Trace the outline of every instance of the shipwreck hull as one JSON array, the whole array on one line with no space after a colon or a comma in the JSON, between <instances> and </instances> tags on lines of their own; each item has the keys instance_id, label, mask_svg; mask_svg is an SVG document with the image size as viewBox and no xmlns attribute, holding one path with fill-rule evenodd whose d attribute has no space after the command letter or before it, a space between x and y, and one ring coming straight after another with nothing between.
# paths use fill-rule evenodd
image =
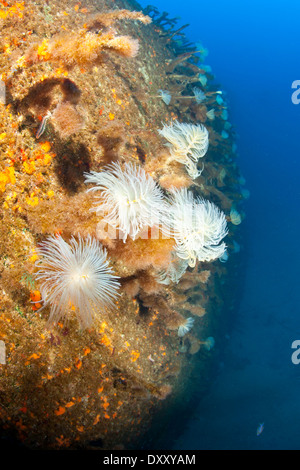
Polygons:
<instances>
[{"instance_id":1,"label":"shipwreck hull","mask_svg":"<svg viewBox=\"0 0 300 470\"><path fill-rule=\"evenodd\" d=\"M230 253L237 245L239 220L233 218L231 211L242 201L239 170L235 162L234 131L229 124L224 138L224 102L216 101L218 94L211 73L207 72L192 46L183 47L175 33L179 27L149 8L144 11L154 21L142 21L127 14L112 20L100 16L112 10L141 11L141 7L134 1L61 1L0 2L0 70L5 92L0 108L0 186L1 210L0 243L1 247L0 340L5 354L0 365L0 418L2 443L12 442L30 448L73 448L122 449L170 445L185 417L208 388L215 369L219 347L218 342L227 311L234 308L234 289L228 294L228 286L234 284L238 266L234 257L225 264L218 260L208 263L198 262L194 268L189 267L178 282L159 283L156 274L170 263L174 241L165 238L128 240L110 239L100 231L96 212L91 211L93 202L84 180L84 172L101 171L108 164L129 162L141 166L166 193L173 187L190 189L194 194L214 202L226 214L229 231L226 241ZM88 329L82 329L73 309L54 325L48 323L50 305L43 306L39 283L35 277L38 245L48 236L55 234L64 238L92 236L101 241L108 252L114 272L120 279L120 294L112 308L96 311L94 322ZM204 125L209 131L209 150L203 159L204 170L194 181L180 162L168 160L168 148L157 130L175 120ZM182 337L178 336L178 328L189 316L195 320L192 330ZM198 103L193 93L194 86L206 93L206 103ZM99 49L96 38L111 30L108 44ZM216 349L209 350L207 337L216 337ZM161 89L171 94L169 105L162 99ZM80 54L79 45L85 42L84 53ZM124 43L123 37L130 38L129 45Z\"/></svg>"}]
</instances>

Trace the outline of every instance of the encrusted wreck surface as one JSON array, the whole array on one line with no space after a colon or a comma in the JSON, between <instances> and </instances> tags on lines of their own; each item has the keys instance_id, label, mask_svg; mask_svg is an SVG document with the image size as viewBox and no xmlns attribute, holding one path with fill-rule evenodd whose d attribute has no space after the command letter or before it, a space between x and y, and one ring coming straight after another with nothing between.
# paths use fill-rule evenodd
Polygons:
<instances>
[{"instance_id":1,"label":"encrusted wreck surface","mask_svg":"<svg viewBox=\"0 0 300 470\"><path fill-rule=\"evenodd\" d=\"M238 250L233 238L242 217L236 210L243 197L240 188L242 180L235 162L234 133L227 119L226 103L213 83L211 73L203 65L193 46L185 45L177 26L151 8L145 10L153 19L142 15L141 8L135 1L90 0L83 2L70 0L17 2L0 0L0 69L2 82L5 86L5 100L0 105L0 287L0 336L2 351L0 370L0 417L2 436L35 448L130 448L140 445L147 434L148 445L155 445L155 439L149 438L149 429L160 421L162 431L168 430L174 411L185 410L193 395L193 381L197 380L199 393L205 391L212 355L210 337L216 335L224 301L222 286L226 280L228 266L218 260L188 268L178 283L160 284L157 274L172 262L173 239L110 240L97 231L99 219L91 209L94 201L84 182L84 172L103 170L106 164L131 162L144 168L166 193L173 187L190 189L194 194L213 201L227 216L229 232L226 241L229 253ZM39 283L35 277L38 245L50 235L60 235L67 241L73 236L98 238L106 248L115 274L120 277L120 294L111 309L100 309L89 329L81 329L73 308L55 325L48 325L49 305L43 309ZM193 181L180 162L168 158L168 149L158 130L176 120L194 124L201 123L209 130L209 150L198 166L205 165L201 175ZM182 337L178 337L178 329L189 316L194 319L194 328ZM196 99L197 89L205 93L205 100Z\"/></svg>"}]
</instances>

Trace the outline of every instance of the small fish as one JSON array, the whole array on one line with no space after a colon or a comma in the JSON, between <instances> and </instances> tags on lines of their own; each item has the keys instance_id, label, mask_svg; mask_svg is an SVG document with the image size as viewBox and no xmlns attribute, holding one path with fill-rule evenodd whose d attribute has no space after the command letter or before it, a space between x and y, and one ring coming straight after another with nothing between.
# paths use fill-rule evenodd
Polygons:
<instances>
[{"instance_id":1,"label":"small fish","mask_svg":"<svg viewBox=\"0 0 300 470\"><path fill-rule=\"evenodd\" d=\"M260 423L257 428L257 430L256 435L258 436L263 432L264 428L264 423Z\"/></svg>"}]
</instances>

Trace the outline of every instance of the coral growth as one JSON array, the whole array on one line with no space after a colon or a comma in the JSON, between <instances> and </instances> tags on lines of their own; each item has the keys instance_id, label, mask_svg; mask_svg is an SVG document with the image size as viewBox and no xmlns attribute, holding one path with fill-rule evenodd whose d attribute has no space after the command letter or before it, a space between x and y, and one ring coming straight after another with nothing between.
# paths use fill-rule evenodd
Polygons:
<instances>
[{"instance_id":1,"label":"coral growth","mask_svg":"<svg viewBox=\"0 0 300 470\"><path fill-rule=\"evenodd\" d=\"M101 159L104 164L109 164L116 161L120 158L121 150L124 146L125 140L124 133L125 135L125 130L123 126L120 122L113 121L102 127L97 137L97 141L101 146L103 150L103 154Z\"/></svg>"},{"instance_id":2,"label":"coral growth","mask_svg":"<svg viewBox=\"0 0 300 470\"><path fill-rule=\"evenodd\" d=\"M84 119L82 115L78 111L70 102L66 101L59 104L57 106L53 111L51 119L55 127L59 134L63 138L67 138L71 135L80 131L84 126Z\"/></svg>"},{"instance_id":3,"label":"coral growth","mask_svg":"<svg viewBox=\"0 0 300 470\"><path fill-rule=\"evenodd\" d=\"M117 21L122 20L128 20L139 21L144 24L148 24L152 21L150 17L143 14L143 13L135 11L131 11L124 9L119 9L121 10L116 9L108 12L103 12L99 14L95 14L92 18L87 24L87 29L90 30L94 29L99 30L110 27Z\"/></svg>"},{"instance_id":4,"label":"coral growth","mask_svg":"<svg viewBox=\"0 0 300 470\"><path fill-rule=\"evenodd\" d=\"M172 260L172 252L174 248L175 241L171 238L151 238L151 231L146 239L140 238L133 240L129 238L126 243L118 242L112 252L117 259L128 269L143 270L153 267L157 269L167 269Z\"/></svg>"},{"instance_id":5,"label":"coral growth","mask_svg":"<svg viewBox=\"0 0 300 470\"><path fill-rule=\"evenodd\" d=\"M71 34L63 34L55 36L51 40L45 39L41 42L34 45L26 52L25 59L27 65L32 65L39 62L50 62L57 65L62 65L70 69L77 65L83 67L88 67L103 62L103 52L114 52L123 57L135 57L138 51L139 45L138 40L132 38L128 36L117 36L115 31L109 27L118 19L131 19L140 21L146 24L150 23L151 19L139 12L131 12L127 10L120 10L116 12L105 13L94 18L92 22L83 29ZM100 27L101 32L98 29L94 32L95 27Z\"/></svg>"},{"instance_id":6,"label":"coral growth","mask_svg":"<svg viewBox=\"0 0 300 470\"><path fill-rule=\"evenodd\" d=\"M59 233L68 238L72 235L76 235L81 234L84 238L89 234L95 238L97 234L96 230L99 219L96 217L95 213L90 211L92 207L92 202L87 194L82 192L72 197L61 196L58 198L54 196L50 199L42 200L35 206L27 205L24 209L29 226L32 232L36 234L48 234Z\"/></svg>"},{"instance_id":7,"label":"coral growth","mask_svg":"<svg viewBox=\"0 0 300 470\"><path fill-rule=\"evenodd\" d=\"M173 188L180 189L189 187L192 183L191 178L187 175L181 175L179 174L177 175L173 173L171 174L167 174L161 177L159 180L161 187L167 190L171 190Z\"/></svg>"}]
</instances>

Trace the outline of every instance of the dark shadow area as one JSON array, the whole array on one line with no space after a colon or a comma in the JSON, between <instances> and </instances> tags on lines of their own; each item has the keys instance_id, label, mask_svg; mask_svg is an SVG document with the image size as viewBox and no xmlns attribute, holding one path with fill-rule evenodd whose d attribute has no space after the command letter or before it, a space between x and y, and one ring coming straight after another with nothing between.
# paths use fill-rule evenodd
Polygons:
<instances>
[{"instance_id":1,"label":"dark shadow area","mask_svg":"<svg viewBox=\"0 0 300 470\"><path fill-rule=\"evenodd\" d=\"M71 141L66 142L57 140L52 150L56 153L55 164L55 171L60 184L70 195L75 194L83 183L85 178L84 176L84 172L90 172L91 158L89 150L84 144Z\"/></svg>"}]
</instances>

